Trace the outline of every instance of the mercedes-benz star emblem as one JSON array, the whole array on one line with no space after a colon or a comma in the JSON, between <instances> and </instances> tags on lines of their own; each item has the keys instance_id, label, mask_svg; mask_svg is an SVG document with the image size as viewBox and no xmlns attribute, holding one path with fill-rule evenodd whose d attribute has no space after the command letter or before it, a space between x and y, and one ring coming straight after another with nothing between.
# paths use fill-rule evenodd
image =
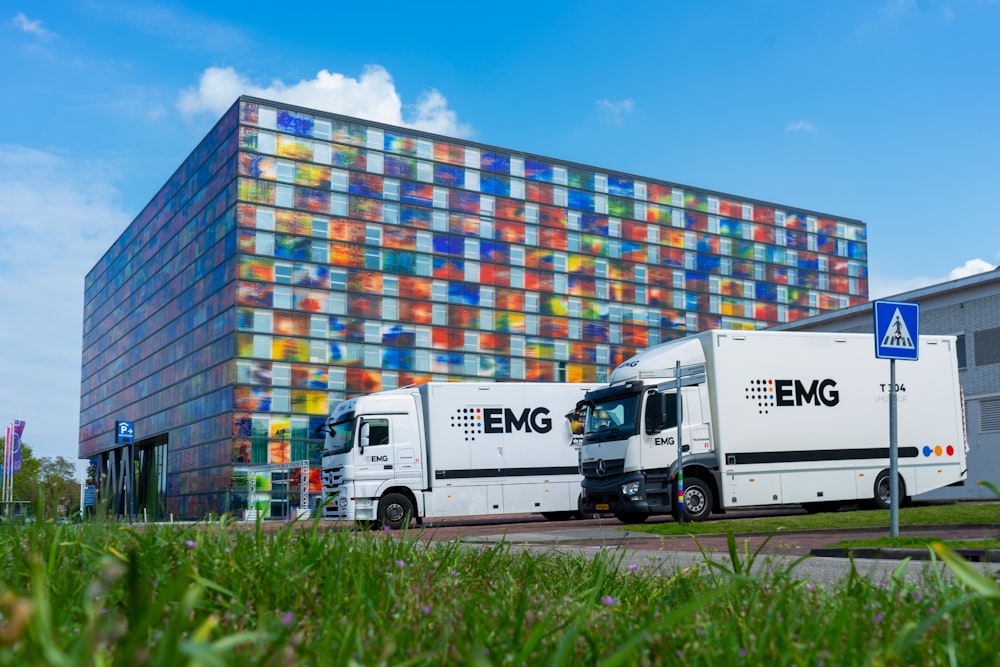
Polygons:
<instances>
[{"instance_id":1,"label":"mercedes-benz star emblem","mask_svg":"<svg viewBox=\"0 0 1000 667\"><path fill-rule=\"evenodd\" d=\"M598 459L596 466L596 473L598 477L603 477L606 472L606 465L603 459Z\"/></svg>"}]
</instances>

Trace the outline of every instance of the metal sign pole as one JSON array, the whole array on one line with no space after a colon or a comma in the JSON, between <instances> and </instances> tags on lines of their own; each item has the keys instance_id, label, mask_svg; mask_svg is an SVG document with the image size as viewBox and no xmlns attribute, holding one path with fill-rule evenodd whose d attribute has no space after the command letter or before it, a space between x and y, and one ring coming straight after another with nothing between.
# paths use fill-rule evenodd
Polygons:
<instances>
[{"instance_id":1,"label":"metal sign pole","mask_svg":"<svg viewBox=\"0 0 1000 667\"><path fill-rule=\"evenodd\" d=\"M677 432L677 483L678 523L684 524L684 494L683 471L682 425L681 386L681 362L677 359L675 368L676 390L676 410Z\"/></svg>"},{"instance_id":2,"label":"metal sign pole","mask_svg":"<svg viewBox=\"0 0 1000 667\"><path fill-rule=\"evenodd\" d=\"M899 506L898 483L898 453L897 430L897 399L896 386L895 359L890 359L890 386L889 403L890 435L889 451L890 465L889 469L890 509L890 536L896 538L899 534Z\"/></svg>"}]
</instances>

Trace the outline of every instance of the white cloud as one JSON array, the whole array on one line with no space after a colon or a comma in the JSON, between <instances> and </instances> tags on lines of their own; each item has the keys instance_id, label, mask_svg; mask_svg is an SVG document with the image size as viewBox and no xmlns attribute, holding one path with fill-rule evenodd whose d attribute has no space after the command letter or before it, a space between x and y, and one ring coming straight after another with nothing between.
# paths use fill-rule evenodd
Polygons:
<instances>
[{"instance_id":1,"label":"white cloud","mask_svg":"<svg viewBox=\"0 0 1000 667\"><path fill-rule=\"evenodd\" d=\"M623 124L626 115L630 114L634 108L634 102L630 97L620 101L612 101L607 98L603 98L595 102L602 117L605 121L618 125Z\"/></svg>"},{"instance_id":2,"label":"white cloud","mask_svg":"<svg viewBox=\"0 0 1000 667\"><path fill-rule=\"evenodd\" d=\"M949 274L948 280L954 280L994 270L996 266L980 258L967 260L963 266L954 268Z\"/></svg>"},{"instance_id":3,"label":"white cloud","mask_svg":"<svg viewBox=\"0 0 1000 667\"><path fill-rule=\"evenodd\" d=\"M975 275L997 269L995 265L979 258L967 260L962 266L954 268L944 277L929 277L925 276L909 278L897 278L881 276L873 273L869 279L869 299L878 299L893 296L914 290Z\"/></svg>"},{"instance_id":4,"label":"white cloud","mask_svg":"<svg viewBox=\"0 0 1000 667\"><path fill-rule=\"evenodd\" d=\"M55 35L42 26L42 20L31 21L23 12L18 12L10 21L11 25L25 33L35 36L42 39L49 39Z\"/></svg>"},{"instance_id":5,"label":"white cloud","mask_svg":"<svg viewBox=\"0 0 1000 667\"><path fill-rule=\"evenodd\" d=\"M84 276L127 225L131 217L122 210L118 191L106 183L111 179L103 165L64 157L30 148L0 145L0 247L0 284L5 322L0 329L0 366L3 370L0 392L0 425L14 418L27 420L24 440L38 456L63 456L73 459L77 457L83 290Z\"/></svg>"},{"instance_id":6,"label":"white cloud","mask_svg":"<svg viewBox=\"0 0 1000 667\"><path fill-rule=\"evenodd\" d=\"M815 126L812 121L804 120L797 120L787 124L785 128L785 132L811 132L816 130Z\"/></svg>"},{"instance_id":7,"label":"white cloud","mask_svg":"<svg viewBox=\"0 0 1000 667\"><path fill-rule=\"evenodd\" d=\"M177 103L178 108L185 116L204 112L219 115L229 108L239 95L244 94L395 125L400 125L456 137L469 138L473 133L471 127L458 121L457 114L448 108L446 99L439 91L432 89L423 93L414 105L404 106L390 74L382 66L373 65L366 67L359 79L321 69L315 78L288 85L277 79L267 86L258 86L232 68L210 67L204 71L197 85L182 92Z\"/></svg>"}]
</instances>

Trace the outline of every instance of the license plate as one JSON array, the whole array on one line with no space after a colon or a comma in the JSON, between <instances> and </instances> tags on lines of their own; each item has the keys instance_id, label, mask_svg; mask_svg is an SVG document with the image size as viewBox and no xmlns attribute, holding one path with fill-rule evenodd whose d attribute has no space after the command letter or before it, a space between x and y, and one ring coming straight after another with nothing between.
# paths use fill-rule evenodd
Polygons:
<instances>
[{"instance_id":1,"label":"license plate","mask_svg":"<svg viewBox=\"0 0 1000 667\"><path fill-rule=\"evenodd\" d=\"M596 505L596 510L601 511L607 511L611 508L609 508L609 504L603 503L599 503L597 504Z\"/></svg>"}]
</instances>

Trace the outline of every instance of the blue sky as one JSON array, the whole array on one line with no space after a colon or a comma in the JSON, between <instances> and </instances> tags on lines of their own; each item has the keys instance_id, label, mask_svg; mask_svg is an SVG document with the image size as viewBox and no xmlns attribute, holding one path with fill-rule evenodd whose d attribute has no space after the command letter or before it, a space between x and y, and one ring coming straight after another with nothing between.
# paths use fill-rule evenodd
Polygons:
<instances>
[{"instance_id":1,"label":"blue sky","mask_svg":"<svg viewBox=\"0 0 1000 667\"><path fill-rule=\"evenodd\" d=\"M24 440L41 456L77 456L82 295L85 274L241 92L428 130L519 150L855 219L868 223L871 296L880 297L993 268L1000 260L1000 0L760 1L417 3L229 3L74 0L5 2L0 3L0 128L0 304L6 317L0 332L0 426L25 418Z\"/></svg>"}]
</instances>

